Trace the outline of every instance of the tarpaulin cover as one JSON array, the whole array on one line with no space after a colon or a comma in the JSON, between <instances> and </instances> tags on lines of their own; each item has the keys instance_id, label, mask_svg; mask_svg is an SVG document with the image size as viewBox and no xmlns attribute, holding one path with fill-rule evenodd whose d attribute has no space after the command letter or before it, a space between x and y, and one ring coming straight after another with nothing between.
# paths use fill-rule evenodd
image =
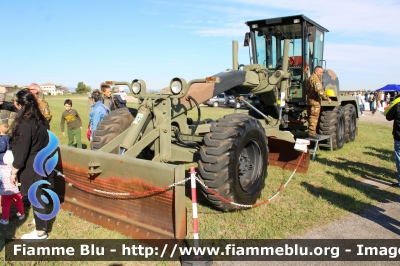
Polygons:
<instances>
[{"instance_id":1,"label":"tarpaulin cover","mask_svg":"<svg viewBox=\"0 0 400 266\"><path fill-rule=\"evenodd\" d=\"M387 85L382 88L376 90L377 92L381 91L388 92L399 92L400 90L400 85L393 84L389 84Z\"/></svg>"}]
</instances>

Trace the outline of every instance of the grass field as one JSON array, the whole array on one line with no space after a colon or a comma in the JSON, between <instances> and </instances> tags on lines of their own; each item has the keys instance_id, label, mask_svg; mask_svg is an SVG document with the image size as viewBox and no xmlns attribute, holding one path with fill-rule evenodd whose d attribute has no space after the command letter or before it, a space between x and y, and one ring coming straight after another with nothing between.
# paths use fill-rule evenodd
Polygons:
<instances>
[{"instance_id":1,"label":"grass field","mask_svg":"<svg viewBox=\"0 0 400 266\"><path fill-rule=\"evenodd\" d=\"M397 174L393 149L393 141L390 127L367 123L360 123L357 137L355 141L347 144L340 150L332 152L323 150L318 152L316 161L310 162L310 167L307 174L296 174L285 190L281 194L268 204L253 209L229 213L218 212L210 206L199 193L199 230L201 238L216 239L279 239L301 234L314 227L323 225L340 218L350 213L359 213L375 204L397 195L398 191L393 189L381 190L372 186L365 186L360 182L362 178L373 178L385 182L394 182ZM61 211L57 216L52 224L50 235L52 239L93 239L97 238L108 239L122 239L127 238L116 232L110 231L71 215L67 212ZM260 201L266 200L273 195L292 173L276 167L269 167L266 182ZM32 212L24 222L19 222L14 216L9 225L0 227L1 235L5 238L17 238L33 229L32 220ZM59 138L61 144L66 145L68 139L61 136L60 127L60 119L65 98L55 98L48 99L53 117L51 124L51 129ZM202 107L202 118L211 118L215 119L233 111L234 109ZM88 122L87 104L86 100L73 99L73 108L77 109L83 120L83 127L85 132ZM187 239L193 238L190 194L186 198L188 229ZM4 240L0 240L0 264L4 264ZM193 110L189 115L196 119L197 111ZM84 143L89 144L83 131L82 136ZM82 262L81 265L92 264ZM64 265L71 264L64 261Z\"/></svg>"}]
</instances>

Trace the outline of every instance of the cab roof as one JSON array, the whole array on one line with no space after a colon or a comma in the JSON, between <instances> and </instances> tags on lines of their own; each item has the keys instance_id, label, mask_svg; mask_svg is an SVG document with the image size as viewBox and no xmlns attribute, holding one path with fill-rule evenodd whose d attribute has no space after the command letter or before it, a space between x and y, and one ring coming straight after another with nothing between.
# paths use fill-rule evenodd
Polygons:
<instances>
[{"instance_id":1,"label":"cab roof","mask_svg":"<svg viewBox=\"0 0 400 266\"><path fill-rule=\"evenodd\" d=\"M249 21L245 22L245 24L252 28L252 25L258 24L258 28L264 28L262 27L281 25L294 24L294 19L300 19L301 24L304 20L305 21L312 26L316 26L319 30L325 32L329 32L329 30L323 27L307 17L303 15L297 15L293 16L281 17L276 18L266 19L261 20Z\"/></svg>"}]
</instances>

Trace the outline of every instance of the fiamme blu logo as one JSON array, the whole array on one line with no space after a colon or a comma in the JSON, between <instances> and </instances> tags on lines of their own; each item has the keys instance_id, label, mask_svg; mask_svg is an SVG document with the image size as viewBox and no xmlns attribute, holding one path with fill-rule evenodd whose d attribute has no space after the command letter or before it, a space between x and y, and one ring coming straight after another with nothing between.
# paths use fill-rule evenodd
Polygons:
<instances>
[{"instance_id":1,"label":"fiamme blu logo","mask_svg":"<svg viewBox=\"0 0 400 266\"><path fill-rule=\"evenodd\" d=\"M35 157L33 167L36 173L40 175L45 178L47 178L55 168L57 164L58 160L58 150L59 140L51 131L47 130L49 138L49 142L47 146L40 151ZM34 207L41 209L46 208L39 201L37 197L37 190L40 189L44 190L51 197L53 204L53 209L50 214L42 214L35 211L35 213L40 219L45 220L50 220L56 216L60 209L60 201L57 194L53 191L49 189L43 188L39 188L39 186L44 185L51 185L47 180L41 180L36 182L29 188L28 192L28 196L29 200ZM41 200L47 205L50 201L45 195L41 195Z\"/></svg>"}]
</instances>

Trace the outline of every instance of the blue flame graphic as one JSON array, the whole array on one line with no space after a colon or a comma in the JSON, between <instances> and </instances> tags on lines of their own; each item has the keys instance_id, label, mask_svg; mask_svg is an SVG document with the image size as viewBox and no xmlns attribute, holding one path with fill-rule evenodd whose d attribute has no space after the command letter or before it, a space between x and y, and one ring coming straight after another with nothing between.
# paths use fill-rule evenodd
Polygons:
<instances>
[{"instance_id":1,"label":"blue flame graphic","mask_svg":"<svg viewBox=\"0 0 400 266\"><path fill-rule=\"evenodd\" d=\"M55 152L58 146L59 142L58 138L54 135L51 131L47 130L49 137L49 141L48 145L39 152L36 156L34 160L33 166L36 173L44 177L47 177L49 173L51 173L54 169L58 161L58 152L55 153L53 157L51 157L46 161L46 160L51 154ZM45 162L45 168L44 166L43 168L44 164Z\"/></svg>"},{"instance_id":2,"label":"blue flame graphic","mask_svg":"<svg viewBox=\"0 0 400 266\"><path fill-rule=\"evenodd\" d=\"M58 138L54 135L51 131L47 130L49 137L49 142L47 146L40 151L39 151L34 160L33 167L36 173L46 178L54 169L57 164L58 160L58 152L57 150L59 142ZM60 209L60 201L56 193L49 189L41 188L46 191L51 198L53 202L53 211L49 214L42 214L34 211L39 218L43 220L50 220L56 216ZM29 200L33 206L39 209L43 209L45 207L41 205L36 197L36 193L39 186L44 184L49 185L51 184L45 180L41 180L36 182L29 188L28 192L28 196ZM41 195L41 200L46 204L50 203L48 199L45 195ZM53 154L54 153L53 157L48 157Z\"/></svg>"},{"instance_id":3,"label":"blue flame graphic","mask_svg":"<svg viewBox=\"0 0 400 266\"><path fill-rule=\"evenodd\" d=\"M33 212L42 220L49 220L55 217L59 211L60 209L60 201L57 194L51 190L49 189L41 188L44 190L48 193L51 198L53 202L53 209L51 213L49 214L42 214L36 211ZM28 192L28 196L29 200L33 206L37 208L42 209L45 207L41 205L36 197L36 193L39 186L43 184L49 185L51 184L47 181L45 180L41 180L36 182L29 188ZM48 198L44 195L41 195L41 198L47 205L49 202Z\"/></svg>"}]
</instances>

